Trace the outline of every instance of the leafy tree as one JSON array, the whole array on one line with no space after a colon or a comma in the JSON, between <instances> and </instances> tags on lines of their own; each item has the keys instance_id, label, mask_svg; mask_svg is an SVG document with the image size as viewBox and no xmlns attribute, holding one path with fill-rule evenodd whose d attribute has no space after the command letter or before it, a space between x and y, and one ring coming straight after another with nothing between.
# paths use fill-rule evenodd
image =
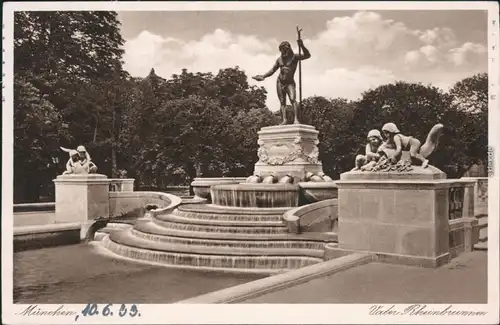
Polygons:
<instances>
[{"instance_id":1,"label":"leafy tree","mask_svg":"<svg viewBox=\"0 0 500 325\"><path fill-rule=\"evenodd\" d=\"M315 96L304 99L302 103L303 117L304 122L315 126L319 132L319 138L320 142L318 146L319 152L319 158L322 162L324 172L334 178L339 177L341 173L351 168L356 144L359 136L351 127L355 107L354 103L342 98L328 99L321 96Z\"/></svg>"},{"instance_id":2,"label":"leafy tree","mask_svg":"<svg viewBox=\"0 0 500 325\"><path fill-rule=\"evenodd\" d=\"M248 111L242 110L237 113L232 119L230 130L231 136L225 139L221 139L229 150L229 154L225 158L230 168L227 176L248 176L253 174L254 165L258 159L257 155L258 145L258 132L263 127L277 124L280 120L271 111L266 108L253 108Z\"/></svg>"},{"instance_id":3,"label":"leafy tree","mask_svg":"<svg viewBox=\"0 0 500 325\"><path fill-rule=\"evenodd\" d=\"M21 201L32 202L38 200L39 186L43 183L51 182L61 165L56 162L60 156L60 152L54 150L57 144L69 138L68 131L63 122L61 116L54 106L41 95L38 89L26 80L15 78L14 83L14 95L16 99L14 110L14 185L15 201ZM69 158L64 155L61 160Z\"/></svg>"},{"instance_id":4,"label":"leafy tree","mask_svg":"<svg viewBox=\"0 0 500 325\"><path fill-rule=\"evenodd\" d=\"M452 104L459 110L473 114L487 114L488 108L488 75L485 73L480 73L468 78L466 78L458 82L450 89L449 93L452 97Z\"/></svg>"},{"instance_id":5,"label":"leafy tree","mask_svg":"<svg viewBox=\"0 0 500 325\"><path fill-rule=\"evenodd\" d=\"M455 131L457 139L457 145L460 152L460 159L457 163L457 169L461 172L473 163L477 158L485 163L487 162L488 131L488 74L482 73L462 80L456 83L451 89L449 93L452 99L452 108L458 117L458 122L455 127Z\"/></svg>"},{"instance_id":6,"label":"leafy tree","mask_svg":"<svg viewBox=\"0 0 500 325\"><path fill-rule=\"evenodd\" d=\"M14 44L15 60L14 64L15 74L14 79L19 84L29 84L33 92L37 92L39 97L51 105L60 118L62 123L70 129L71 136L56 142L47 143L46 152L58 151L58 146L63 144L72 147L82 143L91 148L100 148L88 140L100 136L96 135L92 138L96 123L87 123L99 115L99 119L106 120L108 116L115 114L115 109L109 109L98 90L106 83L114 83L127 77L122 68L121 57L123 53L122 46L124 42L119 30L119 23L116 12L92 11L42 11L38 12L16 12L14 19L15 40ZM26 110L19 91L15 93L14 102L15 110ZM29 151L31 147L21 147L28 144L19 140L17 134L14 142L20 142L15 147L15 160L19 151ZM39 187L41 175L36 174L27 179L31 184L25 188ZM111 142L101 149L111 155ZM23 177L22 172L16 174L15 182L20 182ZM27 119L18 123L35 123L35 120ZM83 101L86 110L82 110L77 104ZM91 152L94 157L100 156L101 152ZM37 128L36 124L29 128Z\"/></svg>"}]
</instances>

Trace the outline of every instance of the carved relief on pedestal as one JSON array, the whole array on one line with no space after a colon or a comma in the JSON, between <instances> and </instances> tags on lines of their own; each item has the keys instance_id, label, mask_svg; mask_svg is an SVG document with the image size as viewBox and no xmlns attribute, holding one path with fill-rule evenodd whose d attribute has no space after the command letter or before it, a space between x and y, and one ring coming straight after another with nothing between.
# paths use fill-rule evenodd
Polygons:
<instances>
[{"instance_id":1,"label":"carved relief on pedestal","mask_svg":"<svg viewBox=\"0 0 500 325\"><path fill-rule=\"evenodd\" d=\"M265 163L269 165L282 165L292 161L301 160L305 161L311 164L318 164L319 162L318 158L319 152L317 146L319 142L316 138L314 141L312 150L308 153L304 153L305 144L300 136L296 136L293 140L293 142L280 141L266 144L264 140L260 139L258 142L259 146L258 152L259 162Z\"/></svg>"}]
</instances>

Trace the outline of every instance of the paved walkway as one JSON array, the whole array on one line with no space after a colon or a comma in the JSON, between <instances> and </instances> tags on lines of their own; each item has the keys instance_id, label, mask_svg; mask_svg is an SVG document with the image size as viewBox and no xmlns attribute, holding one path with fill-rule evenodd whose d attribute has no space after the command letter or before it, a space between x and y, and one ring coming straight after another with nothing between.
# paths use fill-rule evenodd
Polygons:
<instances>
[{"instance_id":1,"label":"paved walkway","mask_svg":"<svg viewBox=\"0 0 500 325\"><path fill-rule=\"evenodd\" d=\"M372 263L357 267L322 278L245 301L242 303L424 303L487 303L487 252L476 251L476 252L462 254L449 264L436 269L432 269L377 263Z\"/></svg>"}]
</instances>

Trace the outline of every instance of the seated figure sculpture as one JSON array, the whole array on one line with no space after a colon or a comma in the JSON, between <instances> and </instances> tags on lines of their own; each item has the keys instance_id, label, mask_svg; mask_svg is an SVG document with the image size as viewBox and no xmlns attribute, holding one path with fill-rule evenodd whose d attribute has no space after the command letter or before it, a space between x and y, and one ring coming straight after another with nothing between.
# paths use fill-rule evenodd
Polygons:
<instances>
[{"instance_id":1,"label":"seated figure sculpture","mask_svg":"<svg viewBox=\"0 0 500 325\"><path fill-rule=\"evenodd\" d=\"M369 132L367 136L368 142L365 147L365 155L357 155L355 161L355 166L352 170L368 170L372 168L376 163L380 157L378 150L381 145L383 140L381 134L377 129L374 129Z\"/></svg>"},{"instance_id":2,"label":"seated figure sculpture","mask_svg":"<svg viewBox=\"0 0 500 325\"><path fill-rule=\"evenodd\" d=\"M62 150L69 153L70 157L66 165L66 170L62 175L75 174L92 174L97 172L97 166L91 161L90 156L86 150L84 146L78 146L77 150L68 149L61 147Z\"/></svg>"}]
</instances>

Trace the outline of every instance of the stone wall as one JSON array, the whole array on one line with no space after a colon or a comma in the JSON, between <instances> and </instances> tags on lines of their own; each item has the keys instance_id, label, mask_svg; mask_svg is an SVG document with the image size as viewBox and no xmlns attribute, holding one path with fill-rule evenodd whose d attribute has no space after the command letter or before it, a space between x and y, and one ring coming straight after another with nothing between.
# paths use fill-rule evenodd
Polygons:
<instances>
[{"instance_id":1,"label":"stone wall","mask_svg":"<svg viewBox=\"0 0 500 325\"><path fill-rule=\"evenodd\" d=\"M289 232L293 233L316 232L336 232L338 224L338 199L329 199L295 208L288 211L284 214L283 219L288 228Z\"/></svg>"},{"instance_id":2,"label":"stone wall","mask_svg":"<svg viewBox=\"0 0 500 325\"><path fill-rule=\"evenodd\" d=\"M137 213L139 218L145 215L146 209L145 210L146 205L155 205L159 208L156 210L161 210L169 207L173 205L180 205L181 199L176 196L170 194L158 192L140 192L110 192L109 195L110 217L116 217L131 213Z\"/></svg>"}]
</instances>

